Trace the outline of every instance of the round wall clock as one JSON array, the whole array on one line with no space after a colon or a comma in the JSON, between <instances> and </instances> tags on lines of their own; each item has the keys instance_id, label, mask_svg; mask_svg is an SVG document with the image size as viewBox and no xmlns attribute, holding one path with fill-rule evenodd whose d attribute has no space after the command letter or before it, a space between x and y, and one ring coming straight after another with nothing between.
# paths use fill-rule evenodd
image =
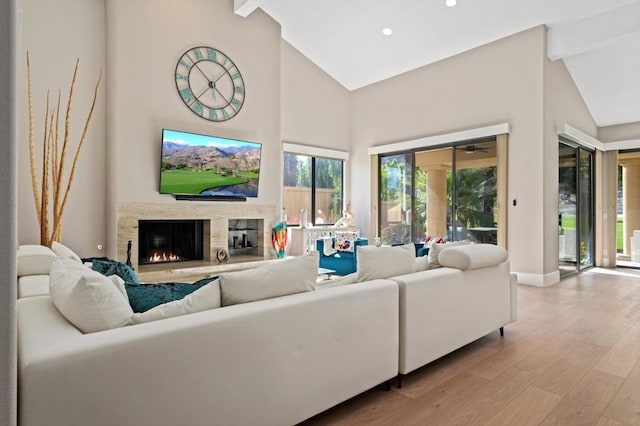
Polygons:
<instances>
[{"instance_id":1,"label":"round wall clock","mask_svg":"<svg viewBox=\"0 0 640 426\"><path fill-rule=\"evenodd\" d=\"M189 109L197 115L205 119L218 122L228 120L235 116L243 106L245 97L245 88L243 79L238 68L226 54L212 47L199 46L190 49L183 54L178 61L175 72L176 84L177 89L182 99Z\"/></svg>"}]
</instances>

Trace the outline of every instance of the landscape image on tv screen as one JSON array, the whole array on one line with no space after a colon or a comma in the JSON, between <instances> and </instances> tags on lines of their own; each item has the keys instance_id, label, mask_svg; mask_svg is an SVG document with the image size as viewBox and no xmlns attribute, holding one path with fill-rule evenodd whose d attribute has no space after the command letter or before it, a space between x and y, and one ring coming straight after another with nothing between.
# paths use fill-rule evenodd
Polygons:
<instances>
[{"instance_id":1,"label":"landscape image on tv screen","mask_svg":"<svg viewBox=\"0 0 640 426\"><path fill-rule=\"evenodd\" d=\"M179 131L164 129L163 135L160 181L160 194L216 196L257 197L258 191L261 151L261 144L257 143Z\"/></svg>"}]
</instances>

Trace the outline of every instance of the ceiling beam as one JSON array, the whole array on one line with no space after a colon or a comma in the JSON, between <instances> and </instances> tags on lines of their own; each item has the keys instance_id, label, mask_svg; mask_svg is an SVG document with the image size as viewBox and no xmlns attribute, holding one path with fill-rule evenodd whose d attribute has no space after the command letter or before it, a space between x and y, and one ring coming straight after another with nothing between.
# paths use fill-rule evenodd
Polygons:
<instances>
[{"instance_id":1,"label":"ceiling beam","mask_svg":"<svg viewBox=\"0 0 640 426\"><path fill-rule=\"evenodd\" d=\"M549 26L547 56L552 60L560 59L599 48L626 37L633 36L640 37L640 3L637 2L584 19L567 23Z\"/></svg>"},{"instance_id":2,"label":"ceiling beam","mask_svg":"<svg viewBox=\"0 0 640 426\"><path fill-rule=\"evenodd\" d=\"M263 3L263 0L234 0L234 13L243 17L247 17L249 15Z\"/></svg>"}]
</instances>

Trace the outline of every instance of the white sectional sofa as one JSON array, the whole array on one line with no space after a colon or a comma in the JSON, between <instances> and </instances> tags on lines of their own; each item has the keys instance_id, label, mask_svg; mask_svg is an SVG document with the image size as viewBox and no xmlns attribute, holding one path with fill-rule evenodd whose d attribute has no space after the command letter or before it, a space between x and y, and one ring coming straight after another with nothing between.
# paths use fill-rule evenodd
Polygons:
<instances>
[{"instance_id":1,"label":"white sectional sofa","mask_svg":"<svg viewBox=\"0 0 640 426\"><path fill-rule=\"evenodd\" d=\"M517 283L515 275L510 276L509 262L505 261L498 264L475 269L462 270L450 267L446 267L393 277L400 289L400 339L399 374L406 374L498 329L502 334L504 326L517 319Z\"/></svg>"},{"instance_id":2,"label":"white sectional sofa","mask_svg":"<svg viewBox=\"0 0 640 426\"><path fill-rule=\"evenodd\" d=\"M507 253L503 248L488 244L470 244L466 241L452 244L433 244L429 256L418 260L415 269L411 271L409 262L414 252L411 244L397 248L384 248L380 250L366 245L359 250L358 275L367 278L385 277L385 271L391 271L389 278L397 283L400 291L400 328L398 384L400 385L402 376L494 331L500 330L501 335L505 325L517 319L517 275L511 274Z\"/></svg>"},{"instance_id":3,"label":"white sectional sofa","mask_svg":"<svg viewBox=\"0 0 640 426\"><path fill-rule=\"evenodd\" d=\"M125 425L285 425L298 423L364 391L413 370L516 319L515 284L510 278L508 261L487 262L481 254L480 262L453 260L460 268L446 267L397 275L388 279L367 279L360 283L320 286L320 290L234 305L85 335L62 315L46 292L49 277L36 267L21 271L19 258L18 342L19 414L20 426ZM465 259L485 252L480 246Z\"/></svg>"}]
</instances>

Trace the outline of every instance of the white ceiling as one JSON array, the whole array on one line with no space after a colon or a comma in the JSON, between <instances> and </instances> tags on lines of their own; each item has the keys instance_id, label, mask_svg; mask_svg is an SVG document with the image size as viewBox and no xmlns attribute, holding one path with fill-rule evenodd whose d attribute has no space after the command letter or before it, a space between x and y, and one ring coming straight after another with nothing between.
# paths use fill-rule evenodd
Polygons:
<instances>
[{"instance_id":1,"label":"white ceiling","mask_svg":"<svg viewBox=\"0 0 640 426\"><path fill-rule=\"evenodd\" d=\"M603 126L640 121L640 0L458 0L458 5L452 8L446 7L443 0L235 0L236 13L246 16L259 6L282 25L282 37L348 89L353 90L460 53L541 24L549 28L549 57L556 60L564 60L597 125ZM394 30L391 36L381 34L384 27Z\"/></svg>"}]
</instances>

